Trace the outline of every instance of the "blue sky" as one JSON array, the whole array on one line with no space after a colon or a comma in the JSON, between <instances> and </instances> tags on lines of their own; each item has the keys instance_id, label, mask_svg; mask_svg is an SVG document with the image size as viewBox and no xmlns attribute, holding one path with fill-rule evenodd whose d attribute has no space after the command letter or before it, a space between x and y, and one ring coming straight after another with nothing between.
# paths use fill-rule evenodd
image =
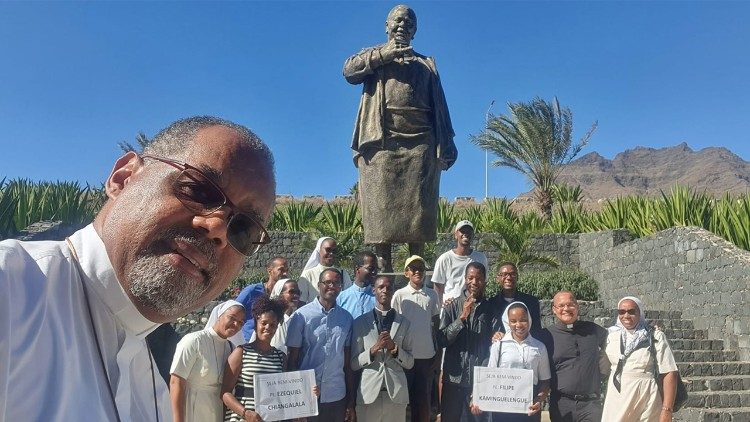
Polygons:
<instances>
[{"instance_id":1,"label":"blue sky","mask_svg":"<svg viewBox=\"0 0 750 422\"><path fill-rule=\"evenodd\" d=\"M395 2L306 2L0 2L0 177L82 181L97 185L105 179L120 152L117 141L132 141L140 130L151 136L176 118L200 114L218 115L249 126L271 146L277 161L278 194L335 196L346 194L357 178L349 147L361 86L349 85L340 74L345 58L362 48L385 41L384 19ZM579 138L596 119L600 127L583 153L595 151L609 158L633 146L664 147L686 142L694 149L721 145L750 160L750 24L750 2L410 2L419 17L414 50L436 58L453 121L459 153L458 163L442 176L441 195L484 197L484 154L469 142L469 135L480 131L490 102L496 100L492 113L507 113L506 103L555 96L574 113L574 135ZM489 196L512 196L528 190L527 181L508 169L489 169Z\"/></svg>"}]
</instances>

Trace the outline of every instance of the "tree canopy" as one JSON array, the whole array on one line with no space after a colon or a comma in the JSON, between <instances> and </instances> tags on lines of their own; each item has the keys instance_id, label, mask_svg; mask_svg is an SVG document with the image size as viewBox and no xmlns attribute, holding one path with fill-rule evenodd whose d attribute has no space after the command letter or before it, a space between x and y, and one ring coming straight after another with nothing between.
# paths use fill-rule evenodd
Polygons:
<instances>
[{"instance_id":1,"label":"tree canopy","mask_svg":"<svg viewBox=\"0 0 750 422\"><path fill-rule=\"evenodd\" d=\"M507 103L511 114L488 117L486 126L482 132L471 137L471 142L498 158L491 162L496 167L508 167L516 170L527 176L535 187L535 198L545 218L548 219L552 216L553 192L561 168L576 156L589 141L599 123L595 122L578 142L573 143L572 139L573 121L571 109L561 107L556 97L550 103L537 96L529 102Z\"/></svg>"}]
</instances>

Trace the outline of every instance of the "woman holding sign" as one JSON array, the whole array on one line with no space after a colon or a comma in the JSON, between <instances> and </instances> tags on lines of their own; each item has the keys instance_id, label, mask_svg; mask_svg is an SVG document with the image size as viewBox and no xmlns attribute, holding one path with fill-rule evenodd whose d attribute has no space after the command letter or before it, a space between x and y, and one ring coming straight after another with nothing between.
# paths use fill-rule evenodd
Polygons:
<instances>
[{"instance_id":1,"label":"woman holding sign","mask_svg":"<svg viewBox=\"0 0 750 422\"><path fill-rule=\"evenodd\" d=\"M536 339L529 334L532 321L528 309L523 302L512 302L504 311L502 320L506 333L501 340L492 344L488 364L489 368L515 368L531 370L534 387L533 402L529 407L527 414L517 413L504 413L494 412L491 417L495 421L511 422L518 421L540 421L542 404L548 395L551 375L546 347L542 342ZM479 407L472 403L472 413L477 414L481 413Z\"/></svg>"},{"instance_id":2,"label":"woman holding sign","mask_svg":"<svg viewBox=\"0 0 750 422\"><path fill-rule=\"evenodd\" d=\"M278 373L286 370L286 354L271 346L271 342L279 324L283 319L285 306L282 302L264 295L256 299L252 307L252 314L255 319L255 341L248 343L236 348L229 356L224 374L221 397L227 409L224 416L224 420L233 422L246 421L262 421L255 411L254 386L254 375L259 374Z\"/></svg>"}]
</instances>

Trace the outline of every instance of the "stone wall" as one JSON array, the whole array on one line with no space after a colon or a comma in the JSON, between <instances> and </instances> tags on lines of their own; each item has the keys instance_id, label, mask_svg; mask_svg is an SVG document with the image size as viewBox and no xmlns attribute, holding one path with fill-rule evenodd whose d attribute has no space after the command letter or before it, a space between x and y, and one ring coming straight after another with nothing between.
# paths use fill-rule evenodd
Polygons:
<instances>
[{"instance_id":1,"label":"stone wall","mask_svg":"<svg viewBox=\"0 0 750 422\"><path fill-rule=\"evenodd\" d=\"M299 274L307 260L316 241L310 235L300 232L289 232L275 231L269 233L274 241L270 244L265 246L255 255L246 260L244 270L245 276L264 272L267 261L274 256L284 256L288 259L292 274ZM578 249L578 234L545 234L533 236L530 249L534 253L552 256L560 262L561 266L577 268L579 264ZM486 254L491 265L497 263L498 251L490 248L487 241L498 236L492 233L481 233L476 235L475 246ZM435 247L435 257L456 246L452 233L438 234ZM396 250L401 245L393 245L393 255L396 256ZM429 262L430 266L434 265L434 261ZM351 273L352 269L345 269ZM371 250L369 246L364 247Z\"/></svg>"},{"instance_id":2,"label":"stone wall","mask_svg":"<svg viewBox=\"0 0 750 422\"><path fill-rule=\"evenodd\" d=\"M566 267L579 268L599 283L602 304L594 306L591 317L584 315L584 319L604 318L607 309L613 309L620 298L626 295L635 295L643 298L646 308L667 311L682 311L684 317L695 320L696 328L708 329L711 338L723 340L727 349L739 351L741 358L750 361L750 253L702 229L681 227L669 229L634 241L628 231L620 230L568 235L543 235L533 238L532 251L554 256ZM289 259L293 274L299 274L315 242L304 233L284 232L272 232L274 242L246 261L244 275L255 275L263 273L267 260L281 254ZM25 240L61 240L83 225L66 225L50 222L41 222L31 226L17 238ZM177 330L184 333L200 325L206 310L201 310L183 319ZM435 250L436 256L453 247L454 241L451 234L441 234ZM495 234L479 234L476 239L480 249L487 253L491 265L496 263L498 253L484 246L484 240ZM545 323L551 322L551 314L545 314ZM549 306L542 305L543 312L549 312Z\"/></svg>"},{"instance_id":3,"label":"stone wall","mask_svg":"<svg viewBox=\"0 0 750 422\"><path fill-rule=\"evenodd\" d=\"M81 224L65 224L60 221L43 221L32 224L18 234L15 238L24 241L37 241L54 240L52 241L62 240L71 235L76 231L86 226L89 223Z\"/></svg>"},{"instance_id":4,"label":"stone wall","mask_svg":"<svg viewBox=\"0 0 750 422\"><path fill-rule=\"evenodd\" d=\"M614 313L610 307L605 307L603 302L599 301L579 301L579 319L594 322L604 327L610 327L614 322ZM543 328L554 324L555 318L552 309L552 300L539 300L540 304L541 324Z\"/></svg>"},{"instance_id":5,"label":"stone wall","mask_svg":"<svg viewBox=\"0 0 750 422\"><path fill-rule=\"evenodd\" d=\"M293 274L299 275L307 260L315 243L307 234L300 232L285 232L273 231L269 233L273 242L264 246L260 249L258 253L246 259L244 266L243 275L247 277L261 273L265 273L266 264L272 258L276 256L284 256L287 260ZM311 244L311 246L305 248L305 244Z\"/></svg>"},{"instance_id":6,"label":"stone wall","mask_svg":"<svg viewBox=\"0 0 750 422\"><path fill-rule=\"evenodd\" d=\"M679 227L662 231L653 235L633 240L623 230L580 234L580 269L588 274L599 283L600 297L606 307L613 308L622 296L635 295L642 299L646 308L668 311L681 311L683 316L694 321L696 329L708 329L710 339L724 340L726 350L739 350L741 359L750 361L750 252L743 250L707 231L693 227Z\"/></svg>"},{"instance_id":7,"label":"stone wall","mask_svg":"<svg viewBox=\"0 0 750 422\"><path fill-rule=\"evenodd\" d=\"M273 239L272 243L261 248L258 253L246 259L242 275L246 279L253 279L259 274L265 273L266 264L272 257L283 256L288 259L292 274L298 275L301 271L308 259L316 240L306 233L298 232L273 231L269 233ZM578 250L578 234L544 234L532 237L531 252L539 254L548 255L555 258L565 267L578 267L579 263ZM46 221L32 224L18 235L17 239L26 241L55 240L62 240L87 224L64 224L60 222ZM481 233L476 236L475 246L487 254L490 265L497 263L498 254L497 250L490 249L486 240L496 238L497 234L487 233ZM435 256L439 255L455 246L455 241L451 233L438 235L435 250ZM394 254L400 245L394 245ZM431 267L435 262L429 262Z\"/></svg>"}]
</instances>

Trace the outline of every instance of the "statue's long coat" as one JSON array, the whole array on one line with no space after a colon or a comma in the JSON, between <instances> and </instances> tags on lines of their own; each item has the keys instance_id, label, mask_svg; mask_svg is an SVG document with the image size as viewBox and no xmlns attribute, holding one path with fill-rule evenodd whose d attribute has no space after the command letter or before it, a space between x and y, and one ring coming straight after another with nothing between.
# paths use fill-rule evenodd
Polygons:
<instances>
[{"instance_id":1,"label":"statue's long coat","mask_svg":"<svg viewBox=\"0 0 750 422\"><path fill-rule=\"evenodd\" d=\"M364 84L353 135L352 144L354 164L359 168L358 190L366 243L398 243L431 241L436 238L437 213L440 171L449 168L457 159L457 150L453 140L454 134L447 105L435 64L433 59L416 53L411 59L429 68L432 130L431 135L417 140L392 139L385 136L385 91L386 81L379 53L381 45L363 50L345 61L343 76L352 84ZM384 66L398 66L394 63Z\"/></svg>"}]
</instances>

